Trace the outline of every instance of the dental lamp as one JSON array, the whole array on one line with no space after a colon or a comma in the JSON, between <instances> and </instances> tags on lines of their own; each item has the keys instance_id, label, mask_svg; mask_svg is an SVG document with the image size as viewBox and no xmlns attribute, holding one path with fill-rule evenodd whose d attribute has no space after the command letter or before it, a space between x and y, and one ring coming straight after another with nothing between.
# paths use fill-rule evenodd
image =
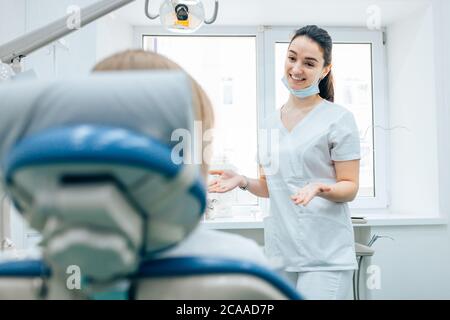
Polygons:
<instances>
[{"instance_id":1,"label":"dental lamp","mask_svg":"<svg viewBox=\"0 0 450 320\"><path fill-rule=\"evenodd\" d=\"M205 19L205 10L201 0L164 0L161 5L159 14L153 15L149 12L149 4L150 0L146 0L145 9L146 16L150 19L155 19L160 17L162 25L168 30L173 32L188 33L194 32L204 24L213 24L217 18L218 10L219 7L218 0L215 0L215 3L213 15L211 19Z\"/></svg>"},{"instance_id":2,"label":"dental lamp","mask_svg":"<svg viewBox=\"0 0 450 320\"><path fill-rule=\"evenodd\" d=\"M69 14L62 18L0 46L0 82L10 78L15 74L7 64L11 64L15 72L20 72L20 61L29 54L45 46L50 44L92 22L136 0L101 0L80 10L78 24L73 24L73 14ZM212 19L206 20L204 7L200 0L164 0L160 8L160 13L152 16L149 12L149 0L146 0L145 7L145 13L148 18L153 19L160 17L163 25L170 31L183 32L192 32L198 29L203 23L210 24L216 20L218 9L218 0L215 0L215 7Z\"/></svg>"}]
</instances>

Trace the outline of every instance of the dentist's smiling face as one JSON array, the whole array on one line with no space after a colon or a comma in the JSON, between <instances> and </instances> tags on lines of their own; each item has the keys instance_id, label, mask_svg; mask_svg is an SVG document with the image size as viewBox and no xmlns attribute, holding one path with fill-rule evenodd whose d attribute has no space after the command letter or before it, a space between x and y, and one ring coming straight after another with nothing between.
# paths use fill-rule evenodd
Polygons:
<instances>
[{"instance_id":1,"label":"dentist's smiling face","mask_svg":"<svg viewBox=\"0 0 450 320\"><path fill-rule=\"evenodd\" d=\"M298 36L293 40L288 49L285 65L285 76L290 87L295 90L307 88L325 77L329 71L329 67L324 67L324 62L323 51L318 43L305 36Z\"/></svg>"}]
</instances>

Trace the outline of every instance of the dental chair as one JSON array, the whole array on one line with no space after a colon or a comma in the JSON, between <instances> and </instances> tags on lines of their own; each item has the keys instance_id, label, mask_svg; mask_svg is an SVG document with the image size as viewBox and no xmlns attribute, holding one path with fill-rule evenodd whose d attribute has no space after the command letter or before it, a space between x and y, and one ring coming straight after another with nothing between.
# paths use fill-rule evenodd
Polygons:
<instances>
[{"instance_id":1,"label":"dental chair","mask_svg":"<svg viewBox=\"0 0 450 320\"><path fill-rule=\"evenodd\" d=\"M277 299L301 299L300 295L284 279L265 267L246 261L239 261L227 258L197 256L162 258L161 254L185 239L198 224L205 209L206 193L200 174L199 165L190 163L190 156L194 149L191 135L193 126L191 87L186 75L176 72L99 74L82 80L69 80L58 83L20 83L7 85L0 88L3 118L0 123L0 151L4 186L15 206L30 225L41 233L42 259L8 261L0 263L0 299Z\"/></svg>"}]
</instances>

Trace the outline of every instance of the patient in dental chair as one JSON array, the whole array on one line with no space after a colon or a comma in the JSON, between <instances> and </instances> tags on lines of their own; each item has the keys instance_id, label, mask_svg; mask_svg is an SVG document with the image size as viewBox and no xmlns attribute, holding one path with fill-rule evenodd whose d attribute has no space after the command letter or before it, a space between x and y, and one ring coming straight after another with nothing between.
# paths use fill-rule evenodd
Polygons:
<instances>
[{"instance_id":1,"label":"patient in dental chair","mask_svg":"<svg viewBox=\"0 0 450 320\"><path fill-rule=\"evenodd\" d=\"M127 51L106 59L95 67L95 74L88 77L47 81L26 81L0 86L0 98L3 115L0 119L0 176L8 196L30 227L42 235L38 255L0 261L0 299L210 299L302 299L295 288L269 267L280 267L269 263L255 241L229 233L209 230L199 222L207 206L205 186L209 159L205 157L203 163L187 161L194 152L209 150L203 143L194 120L201 121L203 132L213 127L213 116L211 103L202 89L190 76L173 62L156 54L142 51Z\"/></svg>"},{"instance_id":2,"label":"patient in dental chair","mask_svg":"<svg viewBox=\"0 0 450 320\"><path fill-rule=\"evenodd\" d=\"M205 226L200 225L185 239L182 242L171 249L161 254L162 257L188 256L204 256L230 258L249 261L268 266L270 265L261 248L253 241L244 237L225 232L221 232L213 230L208 230ZM148 52L141 50L129 50L114 55L100 62L94 67L93 72L129 71L132 70L177 70L185 72L179 65L165 57L153 52ZM203 131L196 141L201 147L202 151L208 147L209 141L207 144L202 141L203 133L206 131L213 128L214 118L211 102L202 88L193 78L186 73L192 84L194 115L196 121L201 121ZM209 159L203 159L201 168L204 179L207 179Z\"/></svg>"}]
</instances>

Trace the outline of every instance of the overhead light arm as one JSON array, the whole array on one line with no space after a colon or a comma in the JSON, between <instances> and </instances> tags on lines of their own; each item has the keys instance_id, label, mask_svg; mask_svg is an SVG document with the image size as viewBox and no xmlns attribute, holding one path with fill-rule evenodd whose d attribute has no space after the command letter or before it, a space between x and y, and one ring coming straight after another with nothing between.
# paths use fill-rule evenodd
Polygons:
<instances>
[{"instance_id":1,"label":"overhead light arm","mask_svg":"<svg viewBox=\"0 0 450 320\"><path fill-rule=\"evenodd\" d=\"M80 10L80 19L79 28L69 27L68 22L72 15L69 14L64 17L2 45L0 45L0 61L8 64L20 62L21 59L27 56L31 53L54 42L63 37L96 20L136 0L101 0ZM212 18L203 20L205 24L213 24L217 18L219 5L218 0L215 0L215 6ZM145 7L145 14L151 19L159 18L159 14L155 15L150 14L149 9L149 0L146 0Z\"/></svg>"},{"instance_id":2,"label":"overhead light arm","mask_svg":"<svg viewBox=\"0 0 450 320\"><path fill-rule=\"evenodd\" d=\"M68 15L36 30L30 32L20 37L0 46L0 60L7 64L19 61L24 57L37 50L79 29L68 26L68 21L71 17L70 13ZM136 0L102 0L80 10L80 28L128 4Z\"/></svg>"}]
</instances>

